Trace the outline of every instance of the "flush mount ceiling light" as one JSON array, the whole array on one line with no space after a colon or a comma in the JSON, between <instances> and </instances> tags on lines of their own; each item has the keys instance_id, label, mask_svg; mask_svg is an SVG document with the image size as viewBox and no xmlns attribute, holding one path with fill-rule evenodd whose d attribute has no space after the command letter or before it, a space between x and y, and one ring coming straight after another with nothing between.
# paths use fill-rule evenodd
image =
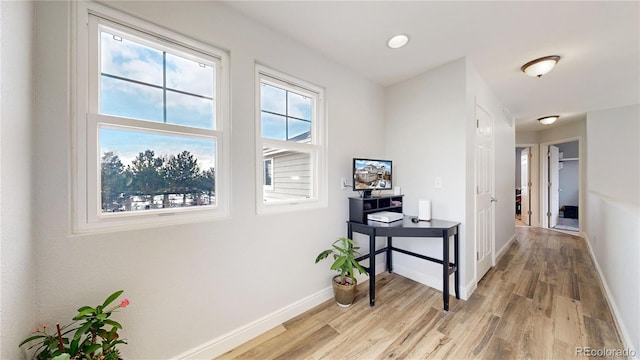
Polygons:
<instances>
[{"instance_id":1,"label":"flush mount ceiling light","mask_svg":"<svg viewBox=\"0 0 640 360\"><path fill-rule=\"evenodd\" d=\"M555 55L551 56L548 56L536 59L524 64L521 68L522 71L529 76L534 77L540 77L546 74L553 69L553 68L562 57Z\"/></svg>"},{"instance_id":2,"label":"flush mount ceiling light","mask_svg":"<svg viewBox=\"0 0 640 360\"><path fill-rule=\"evenodd\" d=\"M538 119L539 122L544 125L548 125L553 123L560 117L557 115L552 115L554 116L549 116L543 117Z\"/></svg>"},{"instance_id":3,"label":"flush mount ceiling light","mask_svg":"<svg viewBox=\"0 0 640 360\"><path fill-rule=\"evenodd\" d=\"M405 35L402 34L394 36L388 41L388 47L395 49L400 48L404 46L408 43L409 38Z\"/></svg>"}]
</instances>

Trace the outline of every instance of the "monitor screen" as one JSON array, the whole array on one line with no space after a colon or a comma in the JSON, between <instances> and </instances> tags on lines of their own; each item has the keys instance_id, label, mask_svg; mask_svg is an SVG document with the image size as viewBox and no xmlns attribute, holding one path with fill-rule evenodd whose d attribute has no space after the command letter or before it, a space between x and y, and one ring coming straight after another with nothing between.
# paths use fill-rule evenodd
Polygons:
<instances>
[{"instance_id":1,"label":"monitor screen","mask_svg":"<svg viewBox=\"0 0 640 360\"><path fill-rule=\"evenodd\" d=\"M356 191L385 190L392 189L392 161L388 160L377 160L371 159L353 158L353 190Z\"/></svg>"}]
</instances>

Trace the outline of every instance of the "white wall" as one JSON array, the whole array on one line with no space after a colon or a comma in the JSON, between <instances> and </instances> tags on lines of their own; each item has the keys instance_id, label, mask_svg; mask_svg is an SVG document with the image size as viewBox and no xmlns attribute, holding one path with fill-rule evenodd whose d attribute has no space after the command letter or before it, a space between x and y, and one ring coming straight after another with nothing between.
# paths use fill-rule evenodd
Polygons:
<instances>
[{"instance_id":1,"label":"white wall","mask_svg":"<svg viewBox=\"0 0 640 360\"><path fill-rule=\"evenodd\" d=\"M32 141L31 137L33 118L32 106L33 96L32 76L33 40L33 3L1 1L0 6L0 129L0 269L0 359L21 359L21 352L16 345L35 328L35 250L32 235Z\"/></svg>"},{"instance_id":2,"label":"white wall","mask_svg":"<svg viewBox=\"0 0 640 360\"><path fill-rule=\"evenodd\" d=\"M636 351L640 350L640 281L640 264L638 260L640 256L640 216L640 104L626 107L591 112L587 114L587 132L589 139L587 148L588 176L588 211L585 231L597 265L602 276L616 314L621 326L626 345L634 347Z\"/></svg>"},{"instance_id":3,"label":"white wall","mask_svg":"<svg viewBox=\"0 0 640 360\"><path fill-rule=\"evenodd\" d=\"M69 87L71 76L68 67L70 5L66 2L37 2L36 7L38 41L37 45L36 160L37 172L47 175L35 177L35 221L38 246L38 320L54 322L71 317L78 305L98 303L113 290L124 289L132 304L116 316L124 326L123 334L130 344L122 347L124 358L169 358L203 345L207 358L222 349L209 342L318 293L331 295L329 264L314 265L315 256L336 238L345 235L349 192L339 190L339 178L350 176L351 158L356 155L381 154L380 145L383 141L383 89L294 42L252 22L218 2L113 2L109 4L183 34L229 51L231 72L232 154L232 203L230 220L85 236L70 235L70 138ZM254 61L326 88L329 127L329 208L276 215L257 216L255 210Z\"/></svg>"},{"instance_id":4,"label":"white wall","mask_svg":"<svg viewBox=\"0 0 640 360\"><path fill-rule=\"evenodd\" d=\"M562 167L559 172L559 206L569 205L572 206L579 206L579 165L578 161L572 160L570 161L562 161L561 164Z\"/></svg>"},{"instance_id":5,"label":"white wall","mask_svg":"<svg viewBox=\"0 0 640 360\"><path fill-rule=\"evenodd\" d=\"M432 218L452 220L461 222L460 237L462 297L469 296L477 280L475 276L474 211L475 187L474 172L475 106L476 100L493 114L496 135L495 168L496 172L495 183L496 197L504 199L496 205L496 251L514 235L513 175L515 170L512 156L515 137L514 129L504 121L503 107L466 59L459 59L386 89L386 157L394 161L395 184L401 186L405 195L404 208L405 214L416 215L418 199L428 199L432 201ZM394 267L398 273L436 288L442 289L439 265L399 254L394 256ZM427 242L422 239L402 239L402 246L409 250L427 254L436 258L441 257L441 245L437 242ZM435 188L435 177L442 177L443 185L441 189Z\"/></svg>"},{"instance_id":6,"label":"white wall","mask_svg":"<svg viewBox=\"0 0 640 360\"><path fill-rule=\"evenodd\" d=\"M540 143L539 138L539 132L535 131L517 131L516 134L516 144L521 145L539 144Z\"/></svg>"},{"instance_id":7,"label":"white wall","mask_svg":"<svg viewBox=\"0 0 640 360\"><path fill-rule=\"evenodd\" d=\"M401 186L404 195L404 214L418 215L418 199L431 199L431 213L433 218L462 222L459 235L461 258L466 259L465 241L468 237L468 229L465 219L466 198L465 193L466 160L465 66L465 59L460 59L385 89L385 130L386 158L393 160L395 184ZM442 266L402 254L393 255L395 272L442 290ZM422 239L408 238L394 242L399 247L437 258L442 258L442 244L437 241L426 241ZM463 287L473 278L465 269L467 262L463 260L460 279ZM442 189L435 189L435 177L442 177Z\"/></svg>"}]
</instances>

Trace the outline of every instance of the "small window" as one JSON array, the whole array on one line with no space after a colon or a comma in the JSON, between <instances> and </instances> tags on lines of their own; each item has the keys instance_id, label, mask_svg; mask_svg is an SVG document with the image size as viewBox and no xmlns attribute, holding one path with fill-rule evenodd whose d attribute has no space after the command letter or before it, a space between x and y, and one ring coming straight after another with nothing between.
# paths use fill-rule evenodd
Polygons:
<instances>
[{"instance_id":1,"label":"small window","mask_svg":"<svg viewBox=\"0 0 640 360\"><path fill-rule=\"evenodd\" d=\"M263 181L259 191L258 213L293 210L291 206L306 207L315 207L326 204L326 174L325 165L326 137L323 103L323 89L300 80L261 66L257 66L257 114L258 162L260 166L258 174L262 174Z\"/></svg>"},{"instance_id":2,"label":"small window","mask_svg":"<svg viewBox=\"0 0 640 360\"><path fill-rule=\"evenodd\" d=\"M79 25L78 59L79 69L86 69L87 76L78 75L78 117L75 126L77 136L76 231L107 230L130 226L139 227L227 216L228 202L227 174L228 134L225 130L228 120L224 107L227 98L225 66L228 58L224 52L95 4L80 3L79 7L79 23L89 23L88 29Z\"/></svg>"},{"instance_id":3,"label":"small window","mask_svg":"<svg viewBox=\"0 0 640 360\"><path fill-rule=\"evenodd\" d=\"M264 159L264 167L263 165L264 173L264 189L267 190L273 190L273 159L269 158L270 159Z\"/></svg>"}]
</instances>

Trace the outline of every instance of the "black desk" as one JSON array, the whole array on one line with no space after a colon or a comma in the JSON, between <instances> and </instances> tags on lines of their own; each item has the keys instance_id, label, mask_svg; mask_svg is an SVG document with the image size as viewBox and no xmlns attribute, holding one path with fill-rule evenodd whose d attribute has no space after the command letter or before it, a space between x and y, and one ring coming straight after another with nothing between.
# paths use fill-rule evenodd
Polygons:
<instances>
[{"instance_id":1,"label":"black desk","mask_svg":"<svg viewBox=\"0 0 640 360\"><path fill-rule=\"evenodd\" d=\"M370 306L375 306L375 255L386 252L386 269L390 274L393 270L391 253L395 251L426 260L442 264L443 270L443 298L444 310L449 311L449 275L455 272L455 297L459 300L459 274L458 269L459 259L458 228L461 223L433 219L429 222L422 221L418 223L411 222L411 217L405 215L403 219L389 224L371 221L366 224L348 221L348 236L351 240L354 232L369 235L369 254L355 259L359 261L370 258L368 270L369 276L369 290ZM394 247L392 241L392 237L420 237L441 238L443 243L443 259L437 259ZM377 236L387 237L387 246L381 249L375 250L375 240ZM454 236L454 263L450 262L450 236Z\"/></svg>"}]
</instances>

